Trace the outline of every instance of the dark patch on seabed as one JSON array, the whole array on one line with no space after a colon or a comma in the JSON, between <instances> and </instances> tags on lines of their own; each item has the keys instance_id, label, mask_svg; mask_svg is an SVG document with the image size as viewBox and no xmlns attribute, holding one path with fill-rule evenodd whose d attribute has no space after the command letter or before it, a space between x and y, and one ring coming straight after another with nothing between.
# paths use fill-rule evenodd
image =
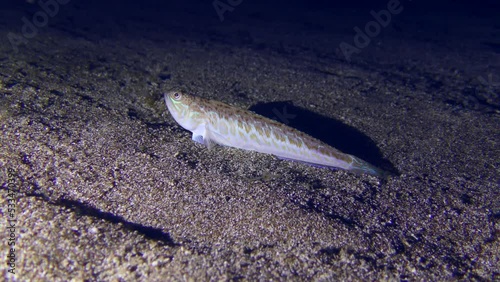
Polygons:
<instances>
[{"instance_id":1,"label":"dark patch on seabed","mask_svg":"<svg viewBox=\"0 0 500 282\"><path fill-rule=\"evenodd\" d=\"M177 246L177 245L168 234L161 229L143 225L127 221L122 217L108 212L104 212L79 201L61 198L54 201L51 198L39 193L33 193L30 192L24 193L22 197L33 197L38 198L53 205L63 207L71 210L81 216L87 216L104 220L112 224L121 224L125 230L135 231L144 236L145 238L161 242L169 246ZM0 189L4 191L4 188Z\"/></svg>"}]
</instances>

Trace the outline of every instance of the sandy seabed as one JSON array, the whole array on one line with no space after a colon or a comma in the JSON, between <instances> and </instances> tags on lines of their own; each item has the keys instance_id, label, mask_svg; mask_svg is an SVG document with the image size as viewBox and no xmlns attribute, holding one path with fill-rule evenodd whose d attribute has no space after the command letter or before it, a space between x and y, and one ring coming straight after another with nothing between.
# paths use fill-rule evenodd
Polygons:
<instances>
[{"instance_id":1,"label":"sandy seabed","mask_svg":"<svg viewBox=\"0 0 500 282\"><path fill-rule=\"evenodd\" d=\"M383 280L495 280L500 278L500 219L499 160L500 120L498 40L493 37L495 25L489 22L473 22L446 33L425 33L426 25L412 26L411 13L399 15L398 29L388 28L348 63L341 54L339 43L353 38L352 26L366 22L366 18L347 18L335 33L313 26L295 26L284 18L281 27L266 34L267 23L242 4L221 23L209 4L206 12L175 14L179 21L159 22L106 17L69 3L16 52L8 40L0 40L0 163L2 167L0 209L4 223L16 218L14 231L0 233L2 262L12 252L7 246L11 232L15 233L15 275L2 263L1 275L13 280L154 280ZM221 147L209 150L191 140L190 133L182 129L167 112L161 94L174 87L276 118L276 111L288 115L287 122L331 144L399 173L386 180L279 160L269 155ZM22 17L33 13L16 6L1 12L0 38L7 39L10 32L21 33ZM206 27L184 25L190 17L207 16ZM15 211L9 212L9 190L15 190ZM425 31L418 36L410 31L418 29ZM480 41L470 34L480 34Z\"/></svg>"}]
</instances>

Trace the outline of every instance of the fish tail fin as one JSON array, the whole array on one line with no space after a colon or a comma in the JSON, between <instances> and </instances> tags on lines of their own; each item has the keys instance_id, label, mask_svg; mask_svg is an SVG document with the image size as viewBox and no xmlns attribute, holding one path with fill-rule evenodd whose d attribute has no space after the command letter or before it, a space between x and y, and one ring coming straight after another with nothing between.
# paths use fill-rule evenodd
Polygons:
<instances>
[{"instance_id":1,"label":"fish tail fin","mask_svg":"<svg viewBox=\"0 0 500 282\"><path fill-rule=\"evenodd\" d=\"M374 166L365 161L354 156L351 156L352 160L351 165L348 169L348 170L356 173L367 174L375 176L386 179L390 174L388 171L385 171Z\"/></svg>"}]
</instances>

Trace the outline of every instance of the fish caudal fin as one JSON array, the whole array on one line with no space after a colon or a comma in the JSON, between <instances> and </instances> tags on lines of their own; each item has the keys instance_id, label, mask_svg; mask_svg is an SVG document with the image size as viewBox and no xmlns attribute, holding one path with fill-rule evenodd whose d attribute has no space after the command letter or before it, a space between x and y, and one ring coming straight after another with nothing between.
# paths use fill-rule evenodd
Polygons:
<instances>
[{"instance_id":1,"label":"fish caudal fin","mask_svg":"<svg viewBox=\"0 0 500 282\"><path fill-rule=\"evenodd\" d=\"M383 178L385 178L390 175L390 173L374 166L363 160L353 156L351 156L352 160L351 166L348 170L356 173L367 174Z\"/></svg>"}]
</instances>

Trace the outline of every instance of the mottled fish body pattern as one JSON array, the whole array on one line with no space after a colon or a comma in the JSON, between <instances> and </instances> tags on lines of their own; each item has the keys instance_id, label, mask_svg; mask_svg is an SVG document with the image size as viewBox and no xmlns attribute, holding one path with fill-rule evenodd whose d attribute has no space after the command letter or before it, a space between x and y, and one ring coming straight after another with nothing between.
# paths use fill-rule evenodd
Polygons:
<instances>
[{"instance_id":1,"label":"mottled fish body pattern","mask_svg":"<svg viewBox=\"0 0 500 282\"><path fill-rule=\"evenodd\" d=\"M292 160L307 163L313 165L332 168L339 168L359 173L364 173L381 177L385 177L385 172L354 156L343 153L321 141L295 129L252 112L228 105L218 101L210 100L176 91L172 91L164 94L165 101L170 112L176 121L184 128L192 132L192 140L204 144L209 148L216 144L265 153L274 155L282 159Z\"/></svg>"}]
</instances>

